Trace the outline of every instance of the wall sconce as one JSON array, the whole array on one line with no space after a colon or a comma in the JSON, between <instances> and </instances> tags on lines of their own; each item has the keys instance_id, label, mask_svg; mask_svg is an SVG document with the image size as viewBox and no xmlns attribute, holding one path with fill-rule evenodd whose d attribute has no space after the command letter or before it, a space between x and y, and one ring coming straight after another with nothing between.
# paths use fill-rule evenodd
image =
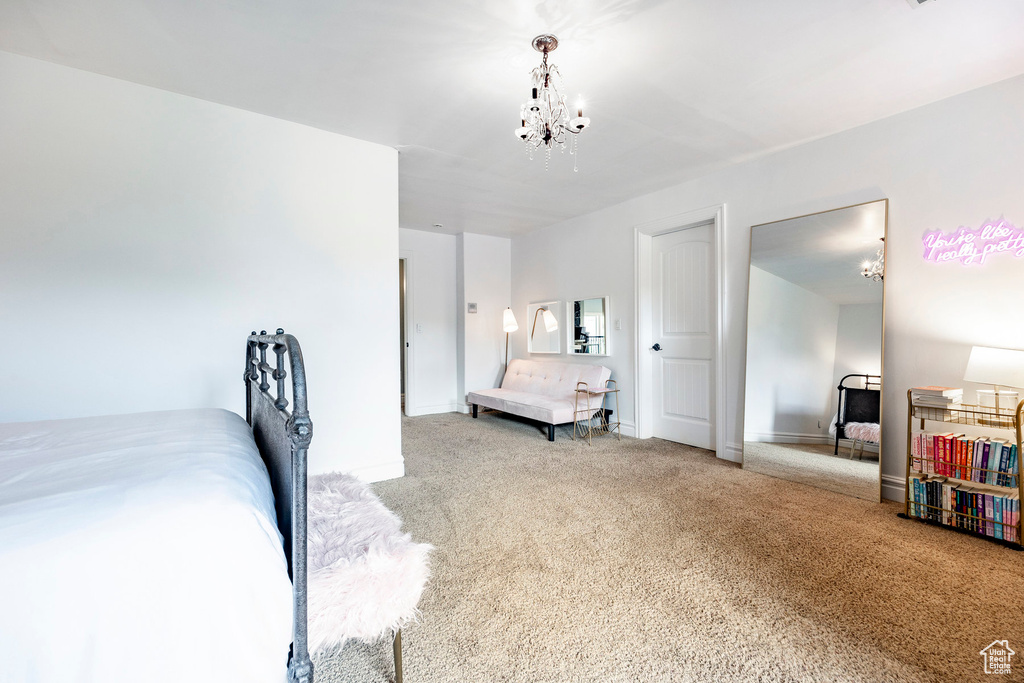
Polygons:
<instances>
[{"instance_id":1,"label":"wall sconce","mask_svg":"<svg viewBox=\"0 0 1024 683\"><path fill-rule=\"evenodd\" d=\"M554 315L546 308L541 307L537 309L531 331L531 338L534 336L536 329L538 318L543 314L544 325L547 332L553 332L558 330L558 324Z\"/></svg>"}]
</instances>

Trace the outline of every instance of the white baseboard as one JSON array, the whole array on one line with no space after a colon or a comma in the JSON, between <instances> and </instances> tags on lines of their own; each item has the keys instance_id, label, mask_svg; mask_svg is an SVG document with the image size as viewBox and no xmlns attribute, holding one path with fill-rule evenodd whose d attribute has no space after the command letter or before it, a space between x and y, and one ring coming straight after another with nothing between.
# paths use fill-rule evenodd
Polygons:
<instances>
[{"instance_id":1,"label":"white baseboard","mask_svg":"<svg viewBox=\"0 0 1024 683\"><path fill-rule=\"evenodd\" d=\"M882 499L894 501L901 503L905 503L905 491L906 483L905 478L893 475L881 474Z\"/></svg>"},{"instance_id":2,"label":"white baseboard","mask_svg":"<svg viewBox=\"0 0 1024 683\"><path fill-rule=\"evenodd\" d=\"M630 437L636 437L636 427L634 423L630 422L622 421L620 424L620 430L622 435Z\"/></svg>"},{"instance_id":3,"label":"white baseboard","mask_svg":"<svg viewBox=\"0 0 1024 683\"><path fill-rule=\"evenodd\" d=\"M465 414L469 414L472 412L470 404L463 403L456 401L453 405L453 410L460 413Z\"/></svg>"},{"instance_id":4,"label":"white baseboard","mask_svg":"<svg viewBox=\"0 0 1024 683\"><path fill-rule=\"evenodd\" d=\"M716 456L721 459L736 463L741 464L743 460L743 456L742 445L731 443L727 443L723 449L719 449L716 453Z\"/></svg>"},{"instance_id":5,"label":"white baseboard","mask_svg":"<svg viewBox=\"0 0 1024 683\"><path fill-rule=\"evenodd\" d=\"M791 443L825 445L833 445L835 441L834 437L830 435L776 432L772 433L744 433L744 440L765 443ZM864 443L864 452L878 453L879 449L877 444ZM847 439L840 439L840 451L850 448L851 440Z\"/></svg>"},{"instance_id":6,"label":"white baseboard","mask_svg":"<svg viewBox=\"0 0 1024 683\"><path fill-rule=\"evenodd\" d=\"M813 444L829 444L834 442L834 438L827 434L813 434L778 432L770 433L744 433L744 440L748 441L770 443L790 443Z\"/></svg>"},{"instance_id":7,"label":"white baseboard","mask_svg":"<svg viewBox=\"0 0 1024 683\"><path fill-rule=\"evenodd\" d=\"M406 407L406 416L413 417L434 414L448 413L457 411L458 407L455 401L433 405L424 406Z\"/></svg>"},{"instance_id":8,"label":"white baseboard","mask_svg":"<svg viewBox=\"0 0 1024 683\"><path fill-rule=\"evenodd\" d=\"M375 465L367 467L353 469L349 473L361 480L370 483L404 477L405 472L404 467L404 459Z\"/></svg>"}]
</instances>

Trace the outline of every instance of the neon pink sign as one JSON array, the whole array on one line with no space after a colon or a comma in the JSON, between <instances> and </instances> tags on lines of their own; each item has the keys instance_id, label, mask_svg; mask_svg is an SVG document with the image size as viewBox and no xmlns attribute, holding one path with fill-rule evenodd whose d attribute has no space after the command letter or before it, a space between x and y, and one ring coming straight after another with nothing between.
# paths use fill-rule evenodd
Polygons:
<instances>
[{"instance_id":1,"label":"neon pink sign","mask_svg":"<svg viewBox=\"0 0 1024 683\"><path fill-rule=\"evenodd\" d=\"M923 239L924 247L924 259L935 262L958 261L965 265L969 265L973 263L984 264L989 255L1008 252L1017 257L1024 257L1024 231L1001 219L997 221L984 223L981 227L974 229L961 226L958 230L948 233L937 231L926 234Z\"/></svg>"}]
</instances>

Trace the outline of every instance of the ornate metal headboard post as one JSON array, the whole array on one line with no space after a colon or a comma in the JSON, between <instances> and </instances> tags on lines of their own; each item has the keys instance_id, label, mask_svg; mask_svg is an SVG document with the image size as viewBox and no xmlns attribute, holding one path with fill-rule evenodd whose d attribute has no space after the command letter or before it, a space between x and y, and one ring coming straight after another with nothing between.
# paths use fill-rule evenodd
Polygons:
<instances>
[{"instance_id":1,"label":"ornate metal headboard post","mask_svg":"<svg viewBox=\"0 0 1024 683\"><path fill-rule=\"evenodd\" d=\"M308 652L307 621L307 512L306 508L307 452L312 436L312 423L307 409L305 372L301 350L296 339L279 328L274 335L252 333L247 340L247 364L244 378L247 389L247 418L262 456L267 465L274 491L279 527L285 539L285 550L293 583L294 603L294 621L292 651L288 667L289 681L293 683L313 683L313 671ZM285 380L288 375L283 362L286 353L289 360L293 409L289 414ZM276 357L276 368L266 362L266 348L271 346ZM271 395L268 374L276 381L276 397Z\"/></svg>"}]
</instances>

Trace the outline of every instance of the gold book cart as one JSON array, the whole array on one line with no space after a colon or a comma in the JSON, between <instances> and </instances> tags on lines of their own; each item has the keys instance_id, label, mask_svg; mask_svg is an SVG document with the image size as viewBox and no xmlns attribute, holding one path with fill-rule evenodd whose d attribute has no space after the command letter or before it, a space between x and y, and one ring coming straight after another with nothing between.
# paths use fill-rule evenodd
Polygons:
<instances>
[{"instance_id":1,"label":"gold book cart","mask_svg":"<svg viewBox=\"0 0 1024 683\"><path fill-rule=\"evenodd\" d=\"M900 517L944 527L1001 544L1017 550L1023 550L1020 503L1024 496L1024 481L1021 476L1022 417L1024 401L1011 408L999 409L975 405L955 404L945 408L914 404L913 390L908 390L907 472L905 494L905 508ZM987 442L996 441L1014 447L1009 460L1000 468L1000 462L980 462L971 444ZM968 426L970 434L953 434L957 425ZM925 432L929 422L944 433ZM932 452L928 453L927 444L930 439L933 444Z\"/></svg>"},{"instance_id":2,"label":"gold book cart","mask_svg":"<svg viewBox=\"0 0 1024 683\"><path fill-rule=\"evenodd\" d=\"M614 432L621 441L621 414L619 410L617 383L610 379L605 382L605 386L592 388L585 382L578 382L575 390L576 394L575 398L573 428L573 439L582 438L587 438L588 444L592 443L592 436ZM615 404L614 421L609 421L606 399L609 395L614 395Z\"/></svg>"}]
</instances>

